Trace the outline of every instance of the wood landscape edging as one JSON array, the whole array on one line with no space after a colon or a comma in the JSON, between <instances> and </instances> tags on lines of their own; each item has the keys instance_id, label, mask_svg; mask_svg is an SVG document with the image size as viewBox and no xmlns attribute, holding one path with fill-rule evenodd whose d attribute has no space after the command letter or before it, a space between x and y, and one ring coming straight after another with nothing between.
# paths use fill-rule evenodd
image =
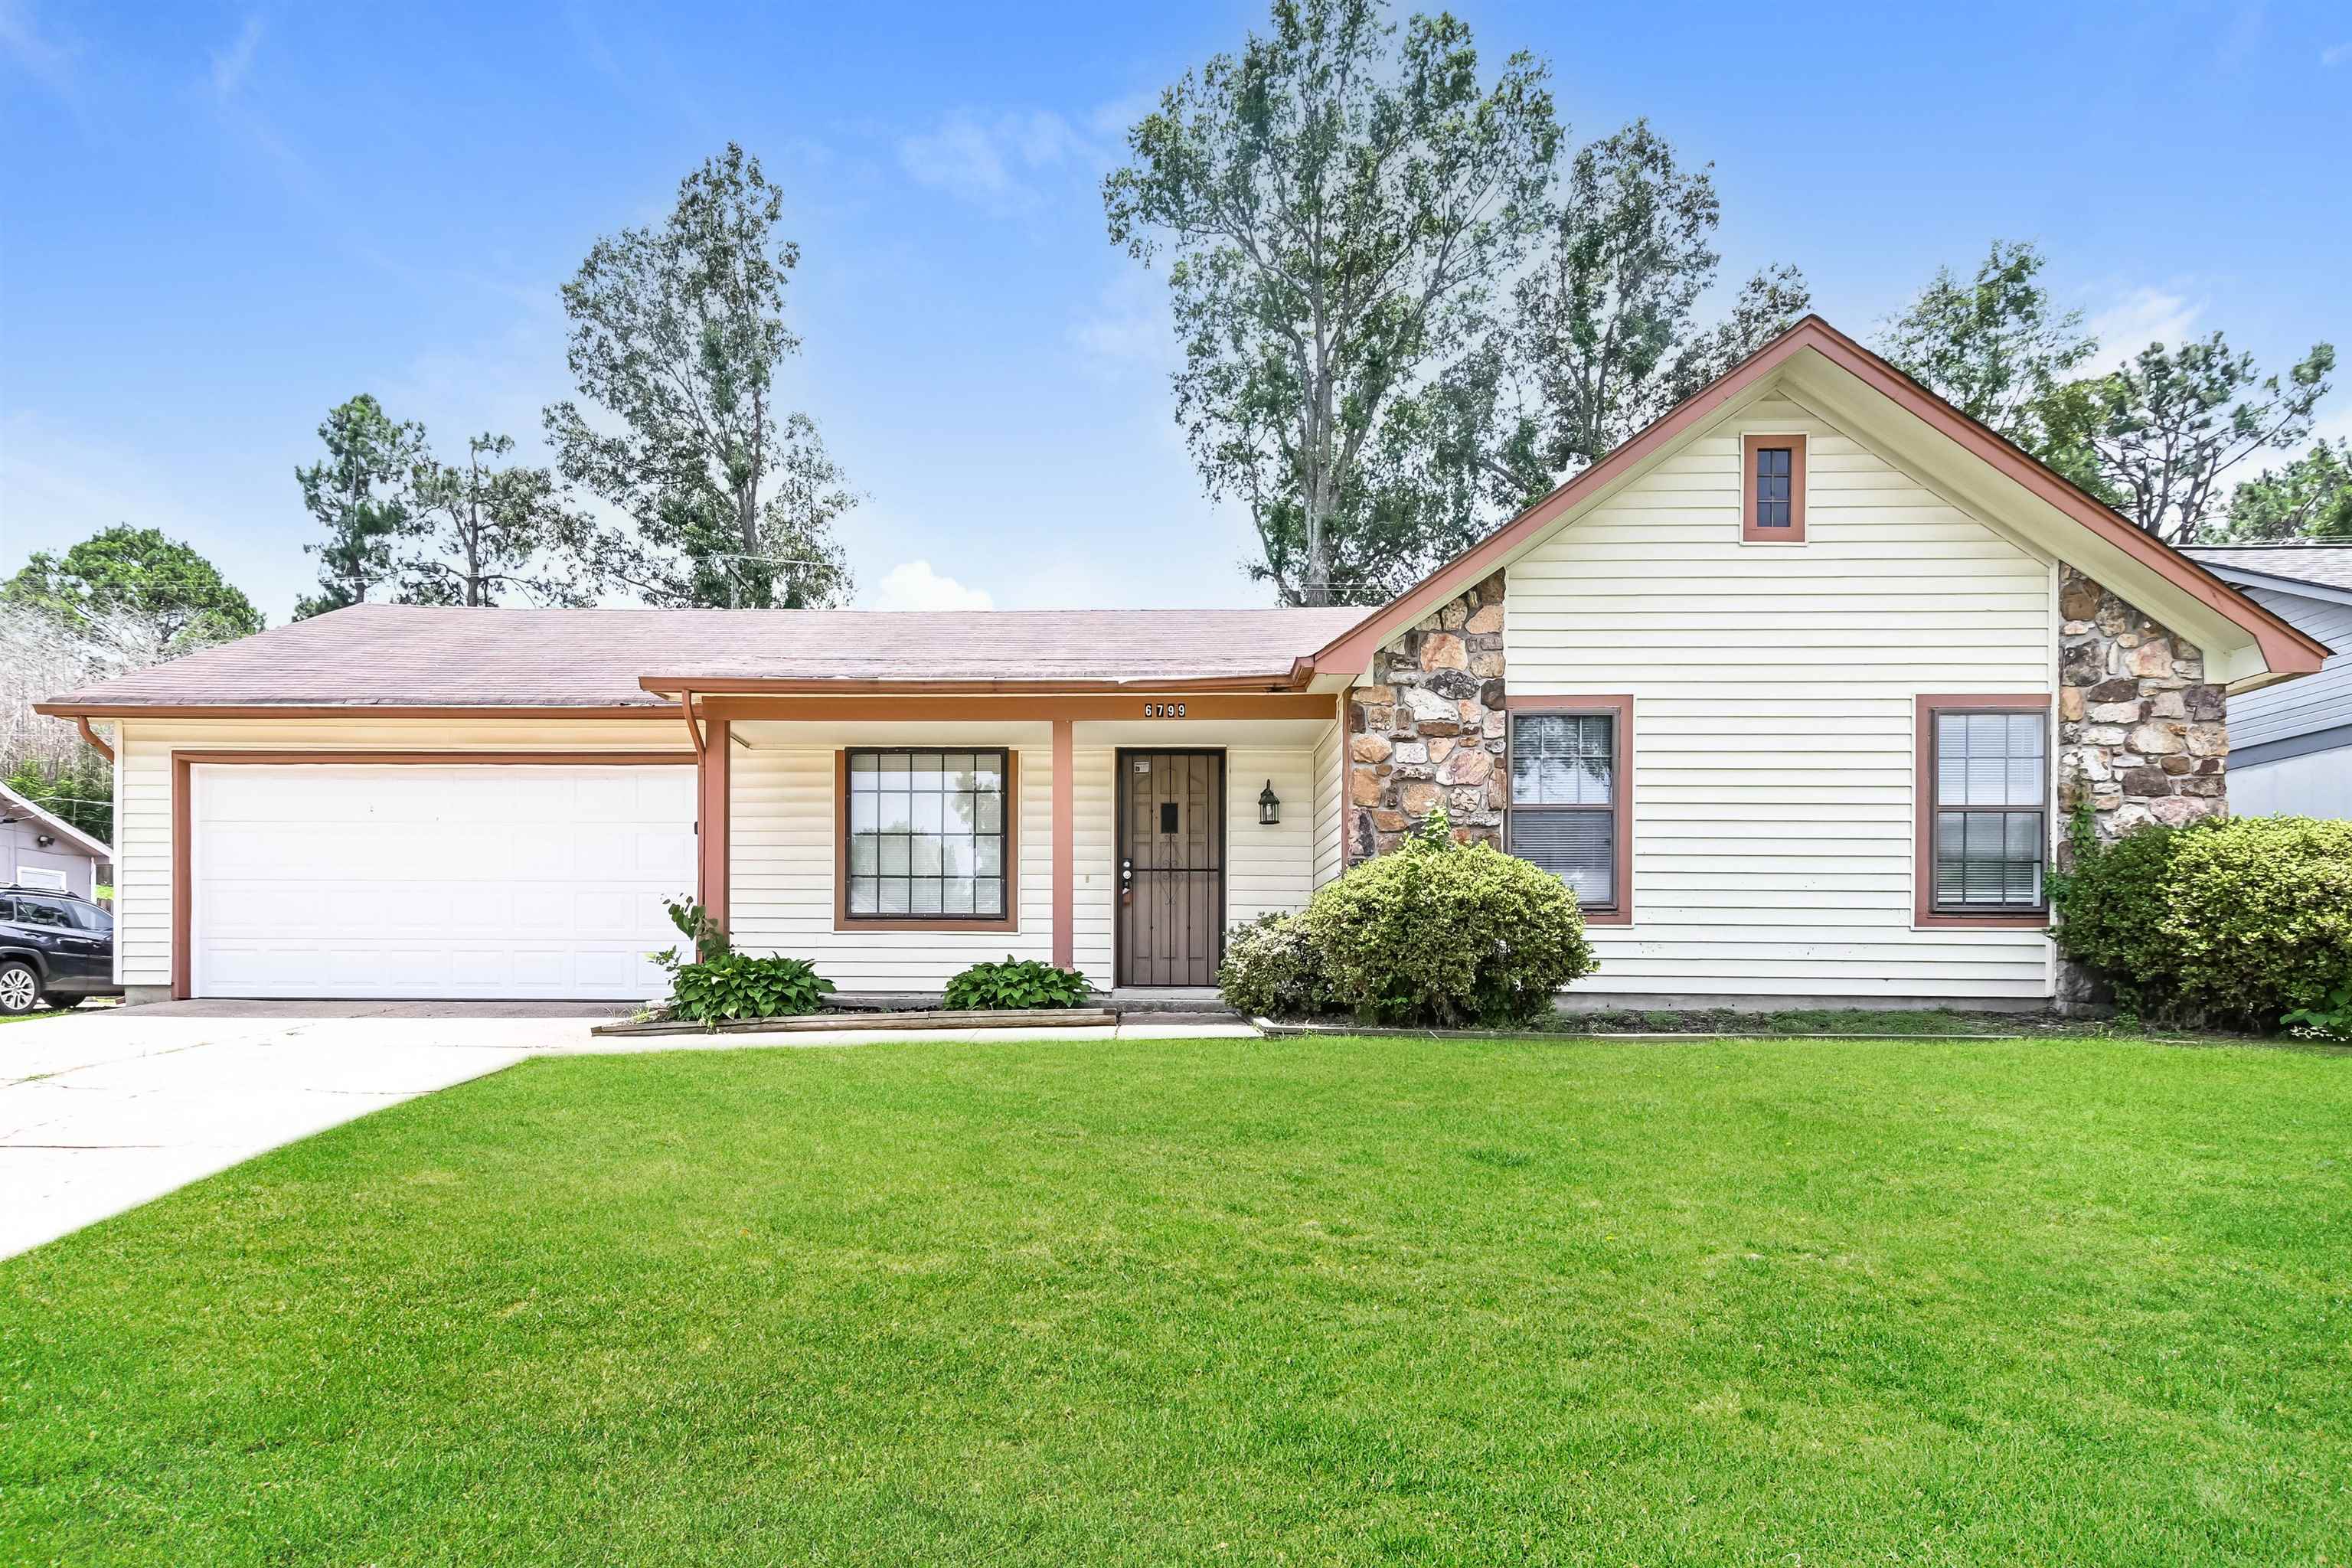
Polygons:
<instances>
[{"instance_id":1,"label":"wood landscape edging","mask_svg":"<svg viewBox=\"0 0 2352 1568\"><path fill-rule=\"evenodd\" d=\"M1026 1027L1077 1027L1116 1026L1120 1015L1108 1008L940 1010L786 1016L706 1024L678 1021L610 1024L593 1026L591 1033L597 1036L664 1036L877 1029L914 1030Z\"/></svg>"}]
</instances>

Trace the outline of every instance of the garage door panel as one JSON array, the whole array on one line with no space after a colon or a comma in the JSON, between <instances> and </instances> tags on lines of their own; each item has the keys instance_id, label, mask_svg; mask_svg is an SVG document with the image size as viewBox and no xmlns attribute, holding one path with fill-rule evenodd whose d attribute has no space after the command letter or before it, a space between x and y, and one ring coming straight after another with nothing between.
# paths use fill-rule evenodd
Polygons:
<instances>
[{"instance_id":1,"label":"garage door panel","mask_svg":"<svg viewBox=\"0 0 2352 1568\"><path fill-rule=\"evenodd\" d=\"M645 956L675 940L661 902L695 886L694 773L688 767L198 765L194 771L193 973L197 995L644 998L661 989L661 975Z\"/></svg>"}]
</instances>

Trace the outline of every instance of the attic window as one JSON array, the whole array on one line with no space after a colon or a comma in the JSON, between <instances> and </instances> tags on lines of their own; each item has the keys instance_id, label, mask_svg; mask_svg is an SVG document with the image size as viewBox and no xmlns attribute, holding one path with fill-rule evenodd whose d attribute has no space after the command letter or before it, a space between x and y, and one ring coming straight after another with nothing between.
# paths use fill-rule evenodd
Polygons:
<instances>
[{"instance_id":1,"label":"attic window","mask_svg":"<svg viewBox=\"0 0 2352 1568\"><path fill-rule=\"evenodd\" d=\"M1749 435L1743 437L1742 458L1743 489L1742 542L1795 543L1805 539L1806 438L1801 434Z\"/></svg>"}]
</instances>

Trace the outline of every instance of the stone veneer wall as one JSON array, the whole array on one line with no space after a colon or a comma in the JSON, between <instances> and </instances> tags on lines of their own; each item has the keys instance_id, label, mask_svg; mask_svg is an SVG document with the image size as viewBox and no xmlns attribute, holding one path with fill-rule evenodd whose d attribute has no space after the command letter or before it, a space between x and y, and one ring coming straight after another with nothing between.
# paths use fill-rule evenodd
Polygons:
<instances>
[{"instance_id":1,"label":"stone veneer wall","mask_svg":"<svg viewBox=\"0 0 2352 1568\"><path fill-rule=\"evenodd\" d=\"M2079 791L2087 790L2099 837L2105 843L2152 820L2177 826L2200 817L2226 814L2225 759L2228 747L2224 688L2206 681L2199 650L2073 568L2064 568L2061 586L2062 641L2059 702L2061 809L2071 809Z\"/></svg>"},{"instance_id":2,"label":"stone veneer wall","mask_svg":"<svg viewBox=\"0 0 2352 1568\"><path fill-rule=\"evenodd\" d=\"M1358 862L1394 848L1403 835L1443 801L1458 840L1501 844L1508 786L1503 640L1505 576L1499 572L1444 605L1376 655L1370 683L1349 692L1348 858Z\"/></svg>"}]
</instances>

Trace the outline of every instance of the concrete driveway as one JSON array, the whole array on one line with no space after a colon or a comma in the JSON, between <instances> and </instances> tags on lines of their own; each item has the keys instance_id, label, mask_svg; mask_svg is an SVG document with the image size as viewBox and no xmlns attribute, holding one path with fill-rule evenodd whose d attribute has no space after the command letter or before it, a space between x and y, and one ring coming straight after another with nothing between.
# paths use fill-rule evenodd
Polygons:
<instances>
[{"instance_id":1,"label":"concrete driveway","mask_svg":"<svg viewBox=\"0 0 2352 1568\"><path fill-rule=\"evenodd\" d=\"M628 1010L610 1004L187 1001L85 1011L0 1025L0 1258L13 1256L268 1150L403 1100L473 1079L533 1055L907 1044L920 1033L850 1027L801 1033L592 1038L589 1029ZM1097 1027L938 1031L982 1043L1024 1038L1076 1041L1255 1035L1245 1023L1162 1022L1148 1014Z\"/></svg>"},{"instance_id":2,"label":"concrete driveway","mask_svg":"<svg viewBox=\"0 0 2352 1568\"><path fill-rule=\"evenodd\" d=\"M486 1074L535 1053L588 1048L590 1025L614 1017L618 1009L589 1004L176 1003L78 1013L0 1025L0 1258L10 1257L266 1151L400 1101Z\"/></svg>"}]
</instances>

